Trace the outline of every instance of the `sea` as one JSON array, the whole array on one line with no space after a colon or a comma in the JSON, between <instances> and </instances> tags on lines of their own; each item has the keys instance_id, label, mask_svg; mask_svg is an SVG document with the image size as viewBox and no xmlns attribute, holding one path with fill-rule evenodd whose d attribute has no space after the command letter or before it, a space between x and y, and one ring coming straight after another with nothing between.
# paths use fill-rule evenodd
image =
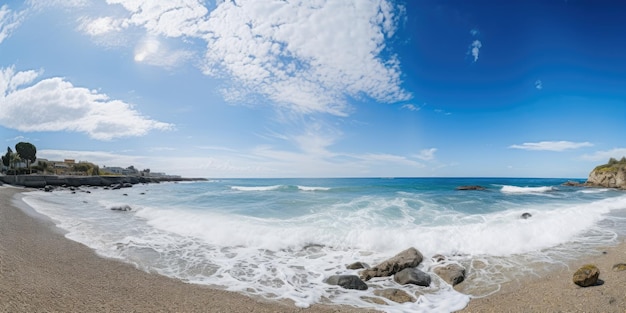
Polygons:
<instances>
[{"instance_id":1,"label":"sea","mask_svg":"<svg viewBox=\"0 0 626 313\"><path fill-rule=\"evenodd\" d=\"M133 264L141 270L171 277L190 283L205 285L261 298L288 302L295 307L308 307L317 303L345 305L379 310L385 312L451 312L464 308L472 298L483 297L496 293L506 283L544 275L549 271L564 266L573 259L596 253L604 247L616 245L626 233L626 192L610 189L563 186L570 179L520 178L334 178L330 179L218 179L194 182L143 184L117 190L89 187L74 190L62 189L52 192L34 191L25 194L22 200L38 212L50 218L66 233L66 237L90 247L99 255ZM358 270L348 270L346 265L359 261L373 266L410 247L418 248L425 260L417 267L432 277L431 286L399 285L390 278L376 278L368 281L368 290L349 290L324 282L331 275L358 275ZM466 270L466 280L454 288L433 273L436 255L444 255L445 262L461 264ZM414 302L397 303L377 295L377 290L389 288L402 289L414 298ZM464 185L480 185L486 190L455 190ZM129 205L130 211L111 210ZM525 219L520 216L525 213L532 215Z\"/></svg>"}]
</instances>

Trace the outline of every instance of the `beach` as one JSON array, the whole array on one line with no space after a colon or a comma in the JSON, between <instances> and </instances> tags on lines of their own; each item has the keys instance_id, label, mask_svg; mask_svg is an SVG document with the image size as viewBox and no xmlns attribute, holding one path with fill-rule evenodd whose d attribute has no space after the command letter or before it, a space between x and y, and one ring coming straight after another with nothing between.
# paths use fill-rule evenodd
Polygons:
<instances>
[{"instance_id":1,"label":"beach","mask_svg":"<svg viewBox=\"0 0 626 313\"><path fill-rule=\"evenodd\" d=\"M298 308L289 302L271 301L199 285L190 284L160 275L139 270L132 265L98 256L92 249L66 238L53 222L31 210L16 207L13 200L26 189L0 186L0 311L5 312L365 312L367 310L335 305L314 305L306 309ZM622 243L617 246L599 250L588 257L571 262L568 267L564 265L541 277L532 277L503 285L499 292L483 298L474 298L462 312L626 312L626 271L616 272L610 270L615 263L626 262L626 245ZM579 287L572 283L572 274L581 264L592 263L599 267L602 285L585 288Z\"/></svg>"},{"instance_id":2,"label":"beach","mask_svg":"<svg viewBox=\"0 0 626 313\"><path fill-rule=\"evenodd\" d=\"M259 312L364 312L350 307L316 305L306 309L300 309L291 304L252 298L235 293L186 283L159 275L138 270L131 265L113 260L99 257L94 251L83 245L66 239L50 220L34 216L35 212L27 213L13 205L14 195L25 189L0 186L0 312Z\"/></svg>"}]
</instances>

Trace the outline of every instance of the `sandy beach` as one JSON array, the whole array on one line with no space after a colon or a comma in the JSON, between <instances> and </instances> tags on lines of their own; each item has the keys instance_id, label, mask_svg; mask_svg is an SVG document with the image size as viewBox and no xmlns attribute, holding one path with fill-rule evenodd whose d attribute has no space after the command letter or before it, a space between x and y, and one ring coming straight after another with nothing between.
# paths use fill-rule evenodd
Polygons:
<instances>
[{"instance_id":1,"label":"sandy beach","mask_svg":"<svg viewBox=\"0 0 626 313\"><path fill-rule=\"evenodd\" d=\"M343 306L316 305L307 309L299 309L291 304L252 298L239 294L186 283L155 274L147 273L122 262L99 257L94 251L83 245L66 239L53 222L14 206L13 201L23 189L8 187L0 187L0 311L5 312L365 312L366 310ZM626 246L623 242L620 246L604 249L586 259L576 261L543 277L531 277L526 280L507 284L496 294L483 298L472 299L470 303L462 312L626 312L626 271L616 272L610 270L615 263L626 262ZM574 285L571 280L573 272L584 263L594 263L600 268L602 285L584 288Z\"/></svg>"}]
</instances>

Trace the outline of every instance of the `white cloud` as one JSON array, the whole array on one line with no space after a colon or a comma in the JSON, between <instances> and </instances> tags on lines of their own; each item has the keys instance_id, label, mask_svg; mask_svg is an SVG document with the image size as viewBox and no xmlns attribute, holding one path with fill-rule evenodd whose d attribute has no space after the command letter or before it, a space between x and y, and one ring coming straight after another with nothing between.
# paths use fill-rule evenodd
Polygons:
<instances>
[{"instance_id":1,"label":"white cloud","mask_svg":"<svg viewBox=\"0 0 626 313\"><path fill-rule=\"evenodd\" d=\"M415 156L416 158L427 161L433 160L435 157L435 152L438 150L435 148L429 148L431 149L427 149L421 150L419 154Z\"/></svg>"},{"instance_id":2,"label":"white cloud","mask_svg":"<svg viewBox=\"0 0 626 313\"><path fill-rule=\"evenodd\" d=\"M150 36L140 41L135 48L134 59L137 62L161 67L168 68L172 68L193 57L193 53L188 51L180 50L173 51L155 37Z\"/></svg>"},{"instance_id":3,"label":"white cloud","mask_svg":"<svg viewBox=\"0 0 626 313\"><path fill-rule=\"evenodd\" d=\"M482 48L482 44L481 41L477 40L474 40L470 46L469 48L469 52L468 53L472 55L474 59L473 62L477 62L479 55L480 49Z\"/></svg>"},{"instance_id":4,"label":"white cloud","mask_svg":"<svg viewBox=\"0 0 626 313\"><path fill-rule=\"evenodd\" d=\"M34 71L15 72L13 68L0 69L0 125L22 131L69 131L84 132L94 139L107 140L120 137L145 135L150 130L165 130L173 128L171 124L155 121L143 116L129 104L119 100L110 100L107 95L76 86L60 77L53 77L34 82L40 74Z\"/></svg>"},{"instance_id":5,"label":"white cloud","mask_svg":"<svg viewBox=\"0 0 626 313\"><path fill-rule=\"evenodd\" d=\"M80 30L91 36L99 36L107 34L113 32L120 32L128 26L123 19L117 19L113 17L102 17L94 18L84 17L80 19L79 31Z\"/></svg>"},{"instance_id":6,"label":"white cloud","mask_svg":"<svg viewBox=\"0 0 626 313\"><path fill-rule=\"evenodd\" d=\"M582 156L583 159L593 161L607 161L611 158L620 159L625 156L626 156L626 148L614 148L614 149L603 151L598 151L592 154L586 154Z\"/></svg>"},{"instance_id":7,"label":"white cloud","mask_svg":"<svg viewBox=\"0 0 626 313\"><path fill-rule=\"evenodd\" d=\"M594 145L588 142L581 142L559 141L541 141L543 142L528 143L524 143L521 145L512 145L508 148L527 150L546 151L562 151L570 149L576 149L584 147L589 147Z\"/></svg>"},{"instance_id":8,"label":"white cloud","mask_svg":"<svg viewBox=\"0 0 626 313\"><path fill-rule=\"evenodd\" d=\"M474 28L475 29L470 30L470 34L474 37L478 36L479 34L480 36L480 31L478 29Z\"/></svg>"},{"instance_id":9,"label":"white cloud","mask_svg":"<svg viewBox=\"0 0 626 313\"><path fill-rule=\"evenodd\" d=\"M24 13L22 12L14 12L7 7L9 6L5 4L0 7L0 43L1 43L12 34L12 33L21 23L23 19Z\"/></svg>"},{"instance_id":10,"label":"white cloud","mask_svg":"<svg viewBox=\"0 0 626 313\"><path fill-rule=\"evenodd\" d=\"M534 86L535 84L535 88L539 90L541 90L543 88L542 81L540 80L536 80Z\"/></svg>"},{"instance_id":11,"label":"white cloud","mask_svg":"<svg viewBox=\"0 0 626 313\"><path fill-rule=\"evenodd\" d=\"M419 111L421 108L421 106L419 106L412 104L406 104L401 106L401 109L406 109L410 111Z\"/></svg>"},{"instance_id":12,"label":"white cloud","mask_svg":"<svg viewBox=\"0 0 626 313\"><path fill-rule=\"evenodd\" d=\"M156 38L160 37L204 40L207 44L202 69L205 74L231 78L238 91L236 95L228 93L233 88L224 88L226 98L237 101L245 99L248 93L260 95L270 100L282 108L301 113L323 112L345 117L350 110L346 99L367 96L382 102L394 102L408 99L411 95L401 88L401 74L399 62L395 55L383 56L385 41L394 34L400 8L385 0L331 0L312 3L293 1L220 1L211 13L199 0L181 0L162 2L143 0L130 1L120 0L109 0L108 4L119 4L131 14L122 21L117 17L93 19L82 30L88 33L99 34L127 25L144 29L147 37ZM148 60L163 60L163 56L154 54L162 48L153 41L137 45L135 59L144 62ZM185 55L179 55L177 61L186 60ZM172 67L173 61L165 64Z\"/></svg>"}]
</instances>

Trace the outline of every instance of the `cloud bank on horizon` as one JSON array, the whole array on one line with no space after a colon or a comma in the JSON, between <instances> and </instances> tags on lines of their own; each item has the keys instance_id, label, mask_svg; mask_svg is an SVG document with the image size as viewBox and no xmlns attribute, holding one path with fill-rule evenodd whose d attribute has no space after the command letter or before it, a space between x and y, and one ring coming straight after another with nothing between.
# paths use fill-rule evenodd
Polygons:
<instances>
[{"instance_id":1,"label":"cloud bank on horizon","mask_svg":"<svg viewBox=\"0 0 626 313\"><path fill-rule=\"evenodd\" d=\"M564 37L572 32L555 26L541 35L529 28L526 46L511 45L507 33L520 29L506 23L525 23L539 3L523 11L516 2L491 15L476 13L488 8L377 0L263 1L244 0L208 2L196 0L156 1L140 0L75 1L33 0L22 3L10 3L0 6L0 49L12 52L0 65L0 125L11 139L28 134L45 142L47 134L62 133L75 134L75 147L65 145L69 155L110 155L117 150L121 160L135 160L147 166L155 163L183 173L200 168L207 175L257 176L498 176L523 175L524 171L509 173L511 160L521 165L526 160L511 151L571 153L582 149L584 154L570 157L571 162L586 164L595 156L621 152L619 141L600 142L608 133L556 132L556 119L578 124L592 108L619 107L621 91L608 88L616 78L601 64L593 64L570 48L585 41L584 33L577 37ZM67 26L56 39L69 41L66 47L84 56L88 65L102 63L98 79L62 60L62 52L19 54L27 49L26 39L54 19ZM561 4L561 24L590 32L591 21L576 23L581 4ZM491 162L481 152L507 158L495 172L479 172ZM198 140L187 159L175 155L183 140ZM596 67L585 73L604 83L596 84L567 77L568 71L578 73ZM465 141L452 137L458 133L490 134ZM555 54L534 59L548 44ZM211 125L198 120L199 116L216 116ZM572 64L558 65L563 54L568 54ZM177 98L181 105L167 105L164 98ZM166 88L149 89L160 79ZM470 35L465 60L461 50ZM46 151L59 151L51 141ZM203 134L224 133L224 139ZM602 13L621 12L622 6ZM571 175L565 170L549 175ZM602 89L607 96L593 98ZM615 62L615 57L605 56L606 62ZM208 158L206 146L214 146ZM489 44L482 55L483 42ZM620 45L614 53L626 50ZM611 15L602 20L612 22Z\"/></svg>"}]
</instances>

